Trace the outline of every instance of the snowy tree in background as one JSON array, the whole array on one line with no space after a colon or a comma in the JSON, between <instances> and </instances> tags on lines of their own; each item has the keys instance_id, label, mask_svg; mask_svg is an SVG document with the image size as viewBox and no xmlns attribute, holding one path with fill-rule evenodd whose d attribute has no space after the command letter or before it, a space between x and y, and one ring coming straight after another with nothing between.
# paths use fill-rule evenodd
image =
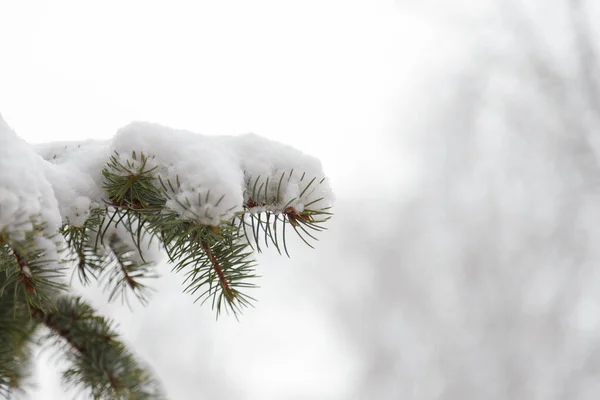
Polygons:
<instances>
[{"instance_id":1,"label":"snowy tree in background","mask_svg":"<svg viewBox=\"0 0 600 400\"><path fill-rule=\"evenodd\" d=\"M289 256L285 237L292 229L309 245L329 217L333 196L319 161L292 148L251 134L235 137L208 137L147 123L134 123L120 130L111 141L104 142L54 143L32 146L21 140L0 117L0 320L0 392L9 394L22 389L29 365L31 345L38 339L38 326L46 326L44 341L56 342L69 365L63 376L65 383L96 398L162 398L160 384L120 341L111 321L99 316L82 298L68 294L69 279L75 275L85 285L96 281L106 289L110 301L117 299L128 302L132 294L145 304L151 290L149 279L157 275L155 265L162 253L166 253L174 271L185 274L184 289L200 302L209 302L218 314L223 311L237 314L254 300L247 291L255 286L256 271L253 253L269 246Z\"/></svg>"},{"instance_id":2,"label":"snowy tree in background","mask_svg":"<svg viewBox=\"0 0 600 400\"><path fill-rule=\"evenodd\" d=\"M427 64L428 74L398 95L396 145L417 155L413 164L403 167L417 172L413 182L396 181L402 195L370 205L375 209L395 210L394 216L380 214L377 231L356 230L363 222L358 218L342 229L358 233L338 245L351 250L342 256L346 273L364 275L362 297L341 296L336 313L346 317L349 332L363 356L364 376L356 385L356 399L597 399L600 392L600 295L599 252L600 224L600 146L598 131L600 127L600 30L600 3L592 1L491 1L472 2L440 12L435 23L441 32L430 47L454 49ZM358 240L374 250L368 255L348 245ZM412 4L430 3L441 11L448 3L434 0ZM486 8L473 13L474 2ZM405 93L426 93L411 98ZM336 212L345 214L340 204Z\"/></svg>"}]
</instances>

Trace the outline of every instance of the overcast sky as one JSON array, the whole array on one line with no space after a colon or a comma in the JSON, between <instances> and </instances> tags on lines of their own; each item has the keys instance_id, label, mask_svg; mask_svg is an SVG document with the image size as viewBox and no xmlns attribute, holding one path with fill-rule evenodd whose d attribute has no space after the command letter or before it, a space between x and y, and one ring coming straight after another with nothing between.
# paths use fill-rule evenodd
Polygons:
<instances>
[{"instance_id":1,"label":"overcast sky","mask_svg":"<svg viewBox=\"0 0 600 400\"><path fill-rule=\"evenodd\" d=\"M99 309L116 319L133 350L152 365L172 399L542 399L596 399L600 353L600 300L597 241L600 237L597 133L599 110L594 108L594 72L584 72L589 49L577 39L577 27L586 27L569 1L373 1L106 1L94 5L80 1L0 1L0 114L28 142L107 138L132 120L146 120L205 134L254 133L292 145L321 159L338 197L336 215L314 251L292 242L292 260L269 253L260 257L261 287L256 293L259 303L237 320L225 317L215 323L214 312L181 293L180 278L167 273L156 285L158 291L147 308L106 304L106 296L92 289L85 292ZM39 389L33 399L63 399L53 361L38 364ZM588 7L583 14L592 22L584 35L595 49L598 11Z\"/></svg>"}]
</instances>

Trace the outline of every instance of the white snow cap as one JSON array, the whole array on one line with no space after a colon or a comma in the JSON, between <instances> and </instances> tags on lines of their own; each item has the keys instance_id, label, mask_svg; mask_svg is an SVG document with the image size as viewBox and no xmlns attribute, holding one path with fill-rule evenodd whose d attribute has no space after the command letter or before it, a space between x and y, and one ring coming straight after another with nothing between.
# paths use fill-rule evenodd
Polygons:
<instances>
[{"instance_id":1,"label":"white snow cap","mask_svg":"<svg viewBox=\"0 0 600 400\"><path fill-rule=\"evenodd\" d=\"M266 139L254 134L247 134L240 136L219 138L235 153L241 167L245 172L246 186L245 201L251 200L256 204L262 205L270 211L281 212L285 208L292 207L301 213L308 204L314 209L323 209L332 205L334 198L329 183L325 179L320 161L289 146Z\"/></svg>"},{"instance_id":2,"label":"white snow cap","mask_svg":"<svg viewBox=\"0 0 600 400\"><path fill-rule=\"evenodd\" d=\"M0 231L9 231L29 218L39 215L55 233L62 222L78 226L84 223L92 206L101 204L108 198L103 188L101 170L116 151L121 161L132 160L132 153L148 155L150 167L157 166L156 172L164 181L169 180L174 184L175 192L171 194L166 206L182 216L207 225L216 225L231 218L246 205L251 204L255 212L267 209L274 212L283 212L285 208L292 207L301 213L307 205L314 209L322 209L333 204L333 195L318 160L291 147L250 134L238 136L207 136L145 122L135 122L119 130L112 140L41 144L33 148L17 137L0 117L0 166L3 172L0 176Z\"/></svg>"},{"instance_id":3,"label":"white snow cap","mask_svg":"<svg viewBox=\"0 0 600 400\"><path fill-rule=\"evenodd\" d=\"M61 224L61 217L57 200L51 183L46 175L46 168L48 164L25 142L17 136L0 115L0 232L8 235L9 240L19 241L24 239L25 233L34 229L34 224L43 225L45 230L51 235L57 232ZM37 248L46 250L46 258L57 259L56 249L58 244L47 237L37 237L36 242Z\"/></svg>"},{"instance_id":4,"label":"white snow cap","mask_svg":"<svg viewBox=\"0 0 600 400\"><path fill-rule=\"evenodd\" d=\"M217 226L220 222L230 220L251 199L255 203L263 204L272 211L281 212L287 207L293 207L300 212L312 201L315 208L323 208L332 204L333 196L328 182L322 182L324 175L319 161L291 147L250 134L238 136L205 136L182 130L176 130L152 123L137 122L120 129L110 146L124 158L130 158L132 151L154 157L151 162L159 167L158 174L174 183L178 180L181 184L166 205L183 216L203 224ZM303 194L299 196L314 177L315 181ZM250 199L253 192L256 198ZM320 198L324 199L315 203Z\"/></svg>"}]
</instances>

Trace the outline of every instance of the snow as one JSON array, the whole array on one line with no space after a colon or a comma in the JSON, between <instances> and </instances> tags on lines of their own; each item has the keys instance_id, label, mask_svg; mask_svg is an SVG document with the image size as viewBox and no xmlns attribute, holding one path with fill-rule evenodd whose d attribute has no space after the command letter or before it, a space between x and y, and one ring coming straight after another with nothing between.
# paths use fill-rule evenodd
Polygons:
<instances>
[{"instance_id":1,"label":"snow","mask_svg":"<svg viewBox=\"0 0 600 400\"><path fill-rule=\"evenodd\" d=\"M324 176L320 162L316 159L288 146L251 134L236 136L204 136L183 130L177 130L151 123L137 122L120 129L112 142L111 149L128 158L132 151L153 156L152 162L158 166L161 177L175 183L178 177L181 184L166 205L183 216L203 224L217 226L220 222L230 220L250 198L254 188L264 188L253 202L268 204L268 209L275 212L283 212L285 207L293 207L299 212L303 211L305 205L322 198L316 205L321 208L331 205L333 197L328 181L318 184ZM316 178L314 183L299 197L312 178Z\"/></svg>"},{"instance_id":2,"label":"snow","mask_svg":"<svg viewBox=\"0 0 600 400\"><path fill-rule=\"evenodd\" d=\"M112 143L112 149L124 157L129 157L133 151L153 156L152 162L160 167L158 171L162 178L168 180L175 186L177 181L181 183L165 206L185 217L203 224L216 226L222 221L230 220L238 212L242 210L243 188L243 175L233 154L213 137L197 135L183 130L176 130L155 124L137 122L120 129ZM222 201L216 204L223 195Z\"/></svg>"},{"instance_id":3,"label":"snow","mask_svg":"<svg viewBox=\"0 0 600 400\"><path fill-rule=\"evenodd\" d=\"M108 143L91 141L81 142L65 142L36 145L34 150L49 162L45 163L46 174L49 178L55 190L56 197L58 201L63 222L78 226L82 225L89 212L91 206L101 204L105 195L102 185L102 178L101 171L107 160L110 149Z\"/></svg>"},{"instance_id":4,"label":"snow","mask_svg":"<svg viewBox=\"0 0 600 400\"><path fill-rule=\"evenodd\" d=\"M17 136L0 115L0 172L0 227L0 233L6 235L8 240L18 242L25 239L25 233L35 229L34 225L42 225L46 235L36 237L36 247L47 250L45 256L50 259L57 259L57 249L60 243L48 237L56 233L61 223L61 216L57 199L53 187L46 174L47 163L25 142Z\"/></svg>"},{"instance_id":5,"label":"snow","mask_svg":"<svg viewBox=\"0 0 600 400\"><path fill-rule=\"evenodd\" d=\"M301 213L307 204L313 204L315 208L325 208L331 205L333 197L329 184L325 181L321 183L322 178L324 178L320 162L312 157L302 153L291 147L283 144L272 142L254 134L249 134L238 137L225 137L220 139L227 142L228 147L232 149L240 161L240 166L245 172L247 188L246 199L254 192L257 197L253 199L255 203L266 203L270 205L266 208L277 213L285 207L292 207ZM267 187L266 192L258 190L263 183ZM315 181L304 191L314 177ZM273 203L272 198L278 199Z\"/></svg>"},{"instance_id":6,"label":"snow","mask_svg":"<svg viewBox=\"0 0 600 400\"><path fill-rule=\"evenodd\" d=\"M148 168L156 166L156 172L164 182L170 181L175 188L165 206L183 217L205 225L215 226L230 220L250 202L251 212L271 211L281 213L291 206L301 213L308 205L317 210L331 206L334 197L318 160L291 147L251 134L236 136L207 136L146 122L134 122L120 129L111 140L52 143L31 146L19 138L0 117L0 167L4 173L0 177L0 232L21 233L32 229L27 223L32 219L38 218L46 223L48 232L56 233L61 224L82 225L89 214L91 208L102 204L108 197L103 188L102 170L111 155L117 155L121 162L129 161L139 166L141 152L148 155Z\"/></svg>"}]
</instances>

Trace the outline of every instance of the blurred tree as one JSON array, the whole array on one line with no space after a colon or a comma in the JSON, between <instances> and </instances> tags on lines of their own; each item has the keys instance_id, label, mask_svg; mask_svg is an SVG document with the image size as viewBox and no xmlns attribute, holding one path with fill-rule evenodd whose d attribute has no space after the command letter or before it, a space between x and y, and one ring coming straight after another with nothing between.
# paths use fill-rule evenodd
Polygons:
<instances>
[{"instance_id":1,"label":"blurred tree","mask_svg":"<svg viewBox=\"0 0 600 400\"><path fill-rule=\"evenodd\" d=\"M600 196L599 141L597 132L600 127L598 45L598 5L590 1L498 1L476 15L468 14L467 7L452 12L461 15L461 24L436 19L443 26L432 51L450 46L461 58L445 59L443 55L424 68L417 87L404 88L403 93L418 93L399 115L412 114L422 118L415 128L399 117L395 142L409 148L417 162L402 167L415 171L417 184L394 183L405 188L400 198L374 205L374 209L389 210L371 224L379 229L363 229L361 238L353 234L351 241L367 242L368 254L347 243L341 245L350 249L346 269L365 278L359 298L343 297L336 312L344 316L364 361L364 379L358 385L356 398L451 399L592 399L598 397L600 356L599 283ZM360 231L363 222L357 219L346 231ZM340 203L338 213L345 213Z\"/></svg>"}]
</instances>

